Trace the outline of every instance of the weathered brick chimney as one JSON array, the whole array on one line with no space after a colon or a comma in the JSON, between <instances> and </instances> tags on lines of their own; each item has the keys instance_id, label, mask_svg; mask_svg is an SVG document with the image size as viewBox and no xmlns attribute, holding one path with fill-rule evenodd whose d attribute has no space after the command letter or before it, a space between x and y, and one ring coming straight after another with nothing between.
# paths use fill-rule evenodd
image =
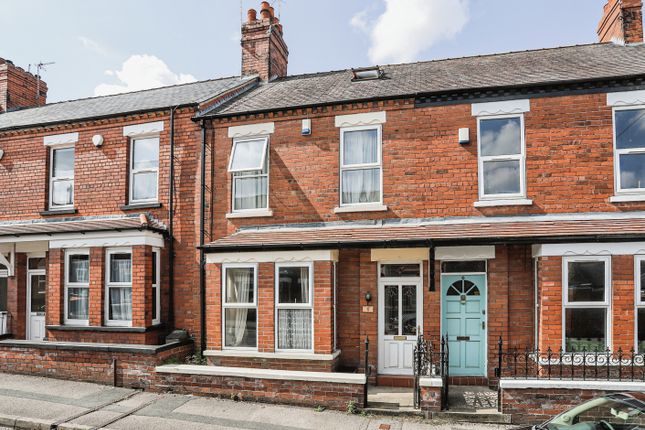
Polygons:
<instances>
[{"instance_id":1,"label":"weathered brick chimney","mask_svg":"<svg viewBox=\"0 0 645 430\"><path fill-rule=\"evenodd\" d=\"M20 108L39 106L46 104L47 89L47 84L37 76L19 67L16 67L11 61L0 58L0 113Z\"/></svg>"},{"instance_id":2,"label":"weathered brick chimney","mask_svg":"<svg viewBox=\"0 0 645 430\"><path fill-rule=\"evenodd\" d=\"M288 48L283 38L283 28L269 3L265 1L261 3L261 8L259 20L255 9L249 9L247 17L247 22L243 24L241 41L242 51L242 76L257 75L264 81L268 81L278 77L283 77L287 75L288 55Z\"/></svg>"},{"instance_id":3,"label":"weathered brick chimney","mask_svg":"<svg viewBox=\"0 0 645 430\"><path fill-rule=\"evenodd\" d=\"M643 17L642 8L643 4L641 0L609 0L604 7L604 12L597 29L600 42L611 42L631 44L643 42Z\"/></svg>"}]
</instances>

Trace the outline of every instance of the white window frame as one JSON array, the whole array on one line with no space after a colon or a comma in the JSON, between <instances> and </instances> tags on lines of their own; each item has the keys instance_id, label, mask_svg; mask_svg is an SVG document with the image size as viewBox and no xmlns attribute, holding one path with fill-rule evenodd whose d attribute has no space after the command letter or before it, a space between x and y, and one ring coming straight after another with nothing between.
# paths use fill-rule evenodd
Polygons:
<instances>
[{"instance_id":1,"label":"white window frame","mask_svg":"<svg viewBox=\"0 0 645 430\"><path fill-rule=\"evenodd\" d=\"M566 350L566 309L605 309L606 313L606 340L605 348L611 348L612 342L612 308L611 301L612 287L611 282L612 278L611 273L611 256L562 256L562 318L561 322L562 332L562 348L565 353L572 353ZM570 262L603 262L605 265L605 300L602 302L569 302L568 297L568 267Z\"/></svg>"},{"instance_id":2,"label":"white window frame","mask_svg":"<svg viewBox=\"0 0 645 430\"><path fill-rule=\"evenodd\" d=\"M638 330L638 309L645 309L645 300L641 300L641 289L643 286L641 282L641 264L645 259L645 255L635 255L634 257L635 271L634 269L635 277L635 309L634 320L635 324L634 329L635 336L634 337L634 349L637 353L641 353L645 352L645 351L639 351Z\"/></svg>"},{"instance_id":3,"label":"white window frame","mask_svg":"<svg viewBox=\"0 0 645 430\"><path fill-rule=\"evenodd\" d=\"M157 203L159 200L159 184L160 178L159 174L160 170L161 152L161 140L159 135L154 134L152 135L138 135L130 138L129 177L129 203L134 204ZM147 140L150 139L156 139L158 148L158 165L156 168L134 169L134 150L136 141L141 140ZM147 199L134 199L134 176L141 173L156 173L157 182L155 188L155 197Z\"/></svg>"},{"instance_id":4,"label":"white window frame","mask_svg":"<svg viewBox=\"0 0 645 430\"><path fill-rule=\"evenodd\" d=\"M89 249L71 249L65 251L64 280L64 324L72 326L89 326L89 313L90 309L89 299L91 268L90 254ZM88 319L84 320L74 319L68 319L68 309L69 289L72 288L84 288L88 290ZM69 275L70 261L71 257L78 255L88 255L88 283L73 283L69 281Z\"/></svg>"},{"instance_id":5,"label":"white window frame","mask_svg":"<svg viewBox=\"0 0 645 430\"><path fill-rule=\"evenodd\" d=\"M49 210L62 210L74 208L75 194L75 181L74 177L75 175L76 153L74 144L63 144L59 145L54 145L49 147L49 162L50 166L49 177ZM54 152L58 150L63 150L66 149L74 149L74 166L72 176L54 177ZM72 204L58 205L54 204L53 200L54 190L54 183L60 181L72 181Z\"/></svg>"},{"instance_id":6,"label":"white window frame","mask_svg":"<svg viewBox=\"0 0 645 430\"><path fill-rule=\"evenodd\" d=\"M479 201L496 200L526 199L526 161L525 122L523 112L517 114L495 115L485 115L477 117L477 121L478 181ZM520 118L521 131L520 135L521 139L521 154L485 156L482 155L481 139L482 135L481 130L481 125L482 121L501 119L509 119L513 118ZM512 194L503 193L501 194L485 194L484 173L484 164L491 161L519 161L520 167L520 192Z\"/></svg>"},{"instance_id":7,"label":"white window frame","mask_svg":"<svg viewBox=\"0 0 645 430\"><path fill-rule=\"evenodd\" d=\"M152 324L156 325L160 324L161 320L161 265L160 267L161 259L161 250L158 248L153 248L152 251L156 265L156 277L152 280L152 284L153 292L156 287L156 294L153 294L153 300L155 301L157 313L156 319L154 313L152 316Z\"/></svg>"},{"instance_id":8,"label":"white window frame","mask_svg":"<svg viewBox=\"0 0 645 430\"><path fill-rule=\"evenodd\" d=\"M131 273L134 267L133 262L133 252L131 247L124 247L122 248L110 248L106 249L105 274L105 303L104 307L105 317L105 326L128 327L132 327L132 320L127 321L125 320L110 320L109 315L110 298L109 291L111 287L128 287L132 289L132 272L131 275L131 283L115 282L110 282L110 256L113 254L118 254L125 253L130 254L131 262ZM133 300L134 302L134 295Z\"/></svg>"},{"instance_id":9,"label":"white window frame","mask_svg":"<svg viewBox=\"0 0 645 430\"><path fill-rule=\"evenodd\" d=\"M249 351L258 351L259 328L258 295L258 281L259 277L258 273L259 265L256 263L228 263L222 265L221 299L222 307L221 318L222 350ZM234 347L226 346L226 309L231 308L244 308L256 310L256 347ZM254 285L253 302L249 303L226 303L226 296L227 270L230 268L242 268L253 269Z\"/></svg>"},{"instance_id":10,"label":"white window frame","mask_svg":"<svg viewBox=\"0 0 645 430\"><path fill-rule=\"evenodd\" d=\"M237 138L233 139L233 144L231 154L229 160L228 171L231 175L231 212L243 214L248 213L250 214L268 210L269 206L270 173L269 162L269 136L257 136L250 138ZM267 197L265 206L261 207L246 209L238 209L235 207L236 183L238 178L249 179L258 179L266 177L267 188L266 191ZM231 168L234 152L237 144L241 142L260 140L264 138L264 151L262 161L262 168L258 169L242 169L232 170ZM259 171L263 173L251 175L235 175L238 174L248 172ZM264 166L266 166L266 173L264 173Z\"/></svg>"},{"instance_id":11,"label":"white window frame","mask_svg":"<svg viewBox=\"0 0 645 430\"><path fill-rule=\"evenodd\" d=\"M314 301L313 297L314 291L314 267L313 262L291 262L287 263L275 263L275 313L274 317L275 347L276 352L299 353L313 353L315 349L314 340L315 340L314 325ZM282 349L278 348L279 343L278 322L278 316L279 310L311 310L311 349ZM307 267L309 272L309 302L296 304L282 303L279 302L279 270L284 267Z\"/></svg>"},{"instance_id":12,"label":"white window frame","mask_svg":"<svg viewBox=\"0 0 645 430\"><path fill-rule=\"evenodd\" d=\"M382 138L382 124L372 125L345 127L340 128L340 141L339 180L339 207L354 207L366 207L378 205L383 205L383 172L382 147L383 143ZM362 170L370 170L376 168L380 169L380 185L379 200L374 202L358 203L343 203L343 174L345 171ZM378 153L377 158L377 162L373 163L366 163L345 165L344 160L344 137L346 132L359 131L365 130L377 130L377 147Z\"/></svg>"},{"instance_id":13,"label":"white window frame","mask_svg":"<svg viewBox=\"0 0 645 430\"><path fill-rule=\"evenodd\" d=\"M645 105L637 105L633 106L614 107L612 112L613 126L613 138L614 160L614 179L615 195L632 195L643 196L645 199L645 187L639 188L634 188L622 189L621 185L620 156L622 155L637 154L645 154L645 141L642 147L638 148L622 149L618 149L617 147L616 112L620 111L635 110L642 110L645 114Z\"/></svg>"}]
</instances>

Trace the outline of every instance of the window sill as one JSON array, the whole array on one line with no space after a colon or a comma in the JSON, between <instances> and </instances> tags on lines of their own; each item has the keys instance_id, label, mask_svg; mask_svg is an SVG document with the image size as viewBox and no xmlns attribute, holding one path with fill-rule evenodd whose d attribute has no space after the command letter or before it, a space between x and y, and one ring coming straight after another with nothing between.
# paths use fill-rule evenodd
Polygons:
<instances>
[{"instance_id":1,"label":"window sill","mask_svg":"<svg viewBox=\"0 0 645 430\"><path fill-rule=\"evenodd\" d=\"M270 209L261 209L259 210L253 210L238 212L227 213L226 216L227 219L245 218L266 217L272 217L274 212Z\"/></svg>"},{"instance_id":2,"label":"window sill","mask_svg":"<svg viewBox=\"0 0 645 430\"><path fill-rule=\"evenodd\" d=\"M610 197L609 201L612 203L629 202L645 202L645 195L643 194L624 194L622 195L617 195Z\"/></svg>"},{"instance_id":3,"label":"window sill","mask_svg":"<svg viewBox=\"0 0 645 430\"><path fill-rule=\"evenodd\" d=\"M481 200L474 203L474 207L489 207L512 206L529 206L533 205L533 201L530 199L502 199L498 200Z\"/></svg>"},{"instance_id":4,"label":"window sill","mask_svg":"<svg viewBox=\"0 0 645 430\"><path fill-rule=\"evenodd\" d=\"M204 350L204 356L209 357L235 357L250 358L273 359L303 360L320 361L331 361L335 359L340 355L341 351L339 349L332 354L301 353L279 352L264 352L237 350Z\"/></svg>"},{"instance_id":5,"label":"window sill","mask_svg":"<svg viewBox=\"0 0 645 430\"><path fill-rule=\"evenodd\" d=\"M147 209L161 208L162 204L158 202L152 202L150 203L144 203L128 204L120 206L120 209L124 211L130 210Z\"/></svg>"},{"instance_id":6,"label":"window sill","mask_svg":"<svg viewBox=\"0 0 645 430\"><path fill-rule=\"evenodd\" d=\"M334 213L344 213L365 212L379 212L388 211L388 206L381 204L365 204L363 205L354 205L342 206L334 208Z\"/></svg>"},{"instance_id":7,"label":"window sill","mask_svg":"<svg viewBox=\"0 0 645 430\"><path fill-rule=\"evenodd\" d=\"M134 333L146 333L161 328L162 324L159 324L148 327L139 327L117 326L96 326L64 325L50 325L46 326L46 330L57 331L75 331L98 332L111 332Z\"/></svg>"},{"instance_id":8,"label":"window sill","mask_svg":"<svg viewBox=\"0 0 645 430\"><path fill-rule=\"evenodd\" d=\"M67 215L74 214L78 213L76 208L63 208L61 209L52 209L41 211L39 214L42 216L63 215Z\"/></svg>"}]
</instances>

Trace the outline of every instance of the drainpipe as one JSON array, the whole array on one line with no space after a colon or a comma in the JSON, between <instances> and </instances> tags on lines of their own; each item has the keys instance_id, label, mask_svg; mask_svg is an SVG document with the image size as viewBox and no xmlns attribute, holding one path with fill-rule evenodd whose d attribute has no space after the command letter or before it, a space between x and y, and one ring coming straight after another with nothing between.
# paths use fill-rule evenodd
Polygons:
<instances>
[{"instance_id":1,"label":"drainpipe","mask_svg":"<svg viewBox=\"0 0 645 430\"><path fill-rule=\"evenodd\" d=\"M174 253L174 180L175 158L175 111L178 107L173 107L170 111L170 148L169 173L168 220L169 218L168 231L169 240L168 251L168 265L169 287L168 324L174 329Z\"/></svg>"},{"instance_id":2,"label":"drainpipe","mask_svg":"<svg viewBox=\"0 0 645 430\"><path fill-rule=\"evenodd\" d=\"M199 238L199 279L200 301L200 353L202 356L206 346L206 311L205 288L205 253L203 248L205 241L205 210L206 186L205 182L206 170L206 166L205 162L206 156L206 127L203 119L200 124L201 130L201 161L200 184L200 215Z\"/></svg>"}]
</instances>

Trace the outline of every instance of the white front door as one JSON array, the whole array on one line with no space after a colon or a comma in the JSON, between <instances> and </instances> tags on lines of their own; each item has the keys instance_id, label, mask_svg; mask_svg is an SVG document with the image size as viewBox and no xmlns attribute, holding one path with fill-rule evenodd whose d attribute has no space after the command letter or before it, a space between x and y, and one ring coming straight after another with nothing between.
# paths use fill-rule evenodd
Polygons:
<instances>
[{"instance_id":1,"label":"white front door","mask_svg":"<svg viewBox=\"0 0 645 430\"><path fill-rule=\"evenodd\" d=\"M46 279L45 272L41 271L29 271L27 275L28 279L27 298L27 340L43 340L45 336L45 322L46 300Z\"/></svg>"},{"instance_id":2,"label":"white front door","mask_svg":"<svg viewBox=\"0 0 645 430\"><path fill-rule=\"evenodd\" d=\"M420 276L407 279L399 278L381 278L379 282L379 307L378 311L379 319L379 353L378 370L380 374L403 375L413 375L413 363L414 347L416 343L418 331L422 325L422 282Z\"/></svg>"}]
</instances>

